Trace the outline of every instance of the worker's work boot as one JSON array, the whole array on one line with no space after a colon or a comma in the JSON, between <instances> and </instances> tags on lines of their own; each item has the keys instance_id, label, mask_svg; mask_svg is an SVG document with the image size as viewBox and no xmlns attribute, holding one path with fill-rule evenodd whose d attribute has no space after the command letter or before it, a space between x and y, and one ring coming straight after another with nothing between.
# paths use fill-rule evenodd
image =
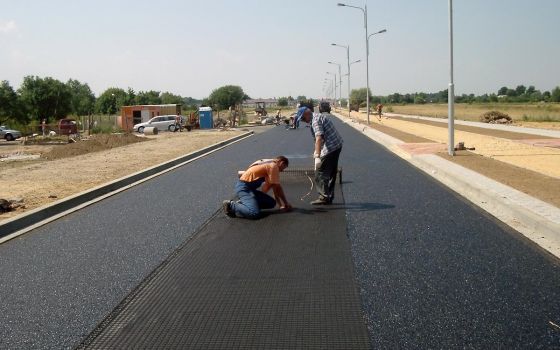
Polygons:
<instances>
[{"instance_id":1,"label":"worker's work boot","mask_svg":"<svg viewBox=\"0 0 560 350\"><path fill-rule=\"evenodd\" d=\"M311 205L328 205L332 203L332 201L330 201L326 198L322 197L319 197L319 198L310 202Z\"/></svg>"},{"instance_id":2,"label":"worker's work boot","mask_svg":"<svg viewBox=\"0 0 560 350\"><path fill-rule=\"evenodd\" d=\"M228 216L233 218L236 217L235 213L232 209L230 203L231 205L231 201L229 200L224 200L222 206L225 214Z\"/></svg>"}]
</instances>

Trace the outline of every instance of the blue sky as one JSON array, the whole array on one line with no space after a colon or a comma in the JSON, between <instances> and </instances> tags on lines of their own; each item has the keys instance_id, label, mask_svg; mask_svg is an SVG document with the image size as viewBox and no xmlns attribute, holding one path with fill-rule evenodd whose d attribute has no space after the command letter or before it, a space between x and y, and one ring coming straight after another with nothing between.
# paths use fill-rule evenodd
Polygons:
<instances>
[{"instance_id":1,"label":"blue sky","mask_svg":"<svg viewBox=\"0 0 560 350\"><path fill-rule=\"evenodd\" d=\"M351 67L351 88L366 87L365 36L362 11L337 5L337 1L315 0L284 0L280 1L172 0L148 1L143 0L83 1L0 0L0 80L7 80L17 89L26 75L48 76L64 81L72 78L87 83L97 95L110 87L165 91L197 98L207 97L214 88L229 84L241 86L249 96L259 98L305 95L309 97L325 96L324 80L333 78L326 71L338 74L337 66L326 63L332 61L342 63L342 73L346 75L346 49L330 45L334 43L350 46L350 61L362 60ZM560 85L559 0L454 0L454 73L456 93L494 93L502 86L533 85L544 92ZM405 0L371 1L367 1L369 34L387 28L387 33L372 36L370 40L370 87L375 95L395 93L434 92L447 89L449 80L448 0ZM364 7L365 1L349 1L345 4ZM343 96L347 95L347 81L344 77L342 85Z\"/></svg>"}]
</instances>

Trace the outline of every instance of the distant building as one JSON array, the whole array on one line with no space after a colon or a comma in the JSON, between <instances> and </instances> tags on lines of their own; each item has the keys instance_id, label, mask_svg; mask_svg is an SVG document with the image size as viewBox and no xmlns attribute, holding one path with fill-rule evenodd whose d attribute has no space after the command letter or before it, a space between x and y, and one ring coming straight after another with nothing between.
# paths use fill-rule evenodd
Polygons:
<instances>
[{"instance_id":1,"label":"distant building","mask_svg":"<svg viewBox=\"0 0 560 350\"><path fill-rule=\"evenodd\" d=\"M278 104L278 100L274 98L275 99L250 99L243 102L242 105L243 108L255 108L257 102L263 102L265 103L267 108L270 107L276 107Z\"/></svg>"},{"instance_id":2,"label":"distant building","mask_svg":"<svg viewBox=\"0 0 560 350\"><path fill-rule=\"evenodd\" d=\"M164 104L162 105L144 105L122 106L121 109L121 114L117 119L117 124L122 130L129 131L133 129L134 124L145 122L156 116L163 115L176 115L181 113L181 104Z\"/></svg>"}]
</instances>

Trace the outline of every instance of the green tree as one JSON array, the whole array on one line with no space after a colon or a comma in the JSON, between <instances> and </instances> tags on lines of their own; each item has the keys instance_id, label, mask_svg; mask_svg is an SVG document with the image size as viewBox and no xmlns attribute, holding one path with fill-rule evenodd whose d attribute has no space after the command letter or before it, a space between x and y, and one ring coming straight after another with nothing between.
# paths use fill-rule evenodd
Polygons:
<instances>
[{"instance_id":1,"label":"green tree","mask_svg":"<svg viewBox=\"0 0 560 350\"><path fill-rule=\"evenodd\" d=\"M162 100L160 96L160 92L158 91L151 90L149 91L139 91L136 96L136 104L141 105L153 105L162 104Z\"/></svg>"},{"instance_id":2,"label":"green tree","mask_svg":"<svg viewBox=\"0 0 560 350\"><path fill-rule=\"evenodd\" d=\"M537 90L533 92L529 95L529 101L532 102L538 102L543 100L543 96L541 92L538 90Z\"/></svg>"},{"instance_id":3,"label":"green tree","mask_svg":"<svg viewBox=\"0 0 560 350\"><path fill-rule=\"evenodd\" d=\"M18 91L21 103L25 110L26 115L30 119L34 119L38 121L44 118L48 121L53 119L58 119L66 117L72 110L72 102L71 104L72 95L67 85L55 79L48 77L43 79L35 76L26 76L21 87Z\"/></svg>"},{"instance_id":4,"label":"green tree","mask_svg":"<svg viewBox=\"0 0 560 350\"><path fill-rule=\"evenodd\" d=\"M232 85L226 85L212 91L212 92L208 98L209 103L214 106L216 106L220 109L227 109L241 103L247 96L243 91L241 87Z\"/></svg>"},{"instance_id":5,"label":"green tree","mask_svg":"<svg viewBox=\"0 0 560 350\"><path fill-rule=\"evenodd\" d=\"M365 104L366 104L367 96L367 88L361 88L359 89L353 89L351 92L350 96L350 100L351 108L355 109ZM371 98L371 93L370 96Z\"/></svg>"},{"instance_id":6,"label":"green tree","mask_svg":"<svg viewBox=\"0 0 560 350\"><path fill-rule=\"evenodd\" d=\"M424 94L417 94L414 98L414 104L426 104L426 99Z\"/></svg>"},{"instance_id":7,"label":"green tree","mask_svg":"<svg viewBox=\"0 0 560 350\"><path fill-rule=\"evenodd\" d=\"M128 106L136 104L136 94L134 90L130 87L127 90L126 97L123 105Z\"/></svg>"},{"instance_id":8,"label":"green tree","mask_svg":"<svg viewBox=\"0 0 560 350\"><path fill-rule=\"evenodd\" d=\"M183 104L183 97L179 96L180 95L175 95L169 92L162 92L160 98L161 96L161 103L164 104Z\"/></svg>"},{"instance_id":9,"label":"green tree","mask_svg":"<svg viewBox=\"0 0 560 350\"><path fill-rule=\"evenodd\" d=\"M97 113L104 114L116 114L121 106L128 105L129 94L121 88L107 88L98 98L96 102L96 109Z\"/></svg>"},{"instance_id":10,"label":"green tree","mask_svg":"<svg viewBox=\"0 0 560 350\"><path fill-rule=\"evenodd\" d=\"M7 122L12 121L24 124L28 122L21 110L19 106L19 99L17 94L14 89L10 86L9 82L4 80L0 84L0 125L7 124Z\"/></svg>"},{"instance_id":11,"label":"green tree","mask_svg":"<svg viewBox=\"0 0 560 350\"><path fill-rule=\"evenodd\" d=\"M505 87L501 87L498 91L498 95L502 95L502 96L507 94L508 90L508 88L504 86Z\"/></svg>"},{"instance_id":12,"label":"green tree","mask_svg":"<svg viewBox=\"0 0 560 350\"><path fill-rule=\"evenodd\" d=\"M278 100L278 106L283 107L289 106L288 105L288 99L285 97L280 97Z\"/></svg>"},{"instance_id":13,"label":"green tree","mask_svg":"<svg viewBox=\"0 0 560 350\"><path fill-rule=\"evenodd\" d=\"M66 84L71 94L71 112L75 115L80 116L89 115L94 112L96 98L87 83L83 84L76 80L70 79Z\"/></svg>"},{"instance_id":14,"label":"green tree","mask_svg":"<svg viewBox=\"0 0 560 350\"><path fill-rule=\"evenodd\" d=\"M554 88L551 92L550 99L551 102L560 102L560 87L556 86L558 87Z\"/></svg>"},{"instance_id":15,"label":"green tree","mask_svg":"<svg viewBox=\"0 0 560 350\"><path fill-rule=\"evenodd\" d=\"M507 89L506 95L509 97L513 97L517 96L517 94L516 90L512 89Z\"/></svg>"},{"instance_id":16,"label":"green tree","mask_svg":"<svg viewBox=\"0 0 560 350\"><path fill-rule=\"evenodd\" d=\"M518 85L515 90L516 92L516 96L520 96L524 94L525 94L525 93L527 89L524 85Z\"/></svg>"},{"instance_id":17,"label":"green tree","mask_svg":"<svg viewBox=\"0 0 560 350\"><path fill-rule=\"evenodd\" d=\"M388 96L388 102L390 103L397 104L402 103L402 95L398 93L395 93Z\"/></svg>"}]
</instances>

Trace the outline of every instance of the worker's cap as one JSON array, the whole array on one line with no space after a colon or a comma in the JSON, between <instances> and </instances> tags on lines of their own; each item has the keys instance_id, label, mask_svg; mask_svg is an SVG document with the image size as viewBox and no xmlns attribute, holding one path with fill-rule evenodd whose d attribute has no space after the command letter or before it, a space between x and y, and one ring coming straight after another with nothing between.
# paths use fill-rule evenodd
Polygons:
<instances>
[{"instance_id":1,"label":"worker's cap","mask_svg":"<svg viewBox=\"0 0 560 350\"><path fill-rule=\"evenodd\" d=\"M308 108L304 106L299 108L298 109L296 116L297 119L301 119L303 115Z\"/></svg>"}]
</instances>

